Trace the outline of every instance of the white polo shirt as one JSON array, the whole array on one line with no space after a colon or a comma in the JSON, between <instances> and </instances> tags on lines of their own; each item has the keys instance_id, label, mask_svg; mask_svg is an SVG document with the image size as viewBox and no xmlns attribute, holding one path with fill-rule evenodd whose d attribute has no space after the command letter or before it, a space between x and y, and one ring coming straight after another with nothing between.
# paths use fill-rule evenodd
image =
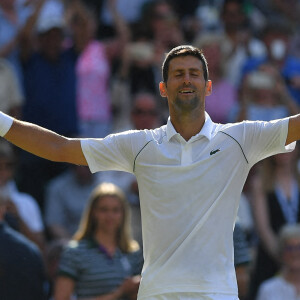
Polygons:
<instances>
[{"instance_id":1,"label":"white polo shirt","mask_svg":"<svg viewBox=\"0 0 300 300\"><path fill-rule=\"evenodd\" d=\"M138 180L141 208L144 249L144 265L138 299L148 299L160 294L175 293L212 293L237 297L237 287L233 259L233 230L241 192L250 168L258 161L274 154L294 150L295 143L285 147L288 128L288 119L278 120L270 122L245 122L225 125L213 123L206 113L206 121L201 131L187 142L177 133L169 120L167 124L154 130L132 131L111 135L103 139L82 139L82 149L92 172L103 170L118 170L134 173Z\"/></svg>"}]
</instances>

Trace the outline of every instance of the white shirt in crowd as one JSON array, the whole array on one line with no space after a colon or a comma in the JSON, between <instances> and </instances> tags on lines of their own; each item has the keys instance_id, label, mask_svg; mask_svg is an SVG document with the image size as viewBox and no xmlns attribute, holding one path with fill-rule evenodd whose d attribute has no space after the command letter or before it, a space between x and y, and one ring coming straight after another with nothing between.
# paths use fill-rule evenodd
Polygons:
<instances>
[{"instance_id":1,"label":"white shirt in crowd","mask_svg":"<svg viewBox=\"0 0 300 300\"><path fill-rule=\"evenodd\" d=\"M292 300L300 300L300 296L297 292L296 288L290 283L285 280L282 276L278 276L267 280L263 282L259 289L258 295L256 300L281 300L285 299Z\"/></svg>"}]
</instances>

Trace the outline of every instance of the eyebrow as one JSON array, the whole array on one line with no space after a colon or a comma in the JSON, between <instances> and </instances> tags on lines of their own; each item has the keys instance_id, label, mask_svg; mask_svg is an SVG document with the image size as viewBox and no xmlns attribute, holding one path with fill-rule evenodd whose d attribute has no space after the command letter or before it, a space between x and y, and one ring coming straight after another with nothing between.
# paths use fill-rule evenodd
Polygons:
<instances>
[{"instance_id":1,"label":"eyebrow","mask_svg":"<svg viewBox=\"0 0 300 300\"><path fill-rule=\"evenodd\" d=\"M193 72L200 72L200 73L204 71L198 68L189 68L188 71ZM176 73L177 72L183 72L187 69L177 68L179 69L176 69L170 72Z\"/></svg>"}]
</instances>

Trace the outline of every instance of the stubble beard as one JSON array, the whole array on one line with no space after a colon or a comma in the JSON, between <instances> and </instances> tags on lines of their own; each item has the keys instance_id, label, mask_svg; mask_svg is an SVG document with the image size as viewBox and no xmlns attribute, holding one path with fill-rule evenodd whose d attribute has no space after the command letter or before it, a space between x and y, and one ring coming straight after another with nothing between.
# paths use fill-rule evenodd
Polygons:
<instances>
[{"instance_id":1,"label":"stubble beard","mask_svg":"<svg viewBox=\"0 0 300 300\"><path fill-rule=\"evenodd\" d=\"M181 98L177 96L175 99L174 104L175 108L178 113L185 114L190 113L197 110L198 107L198 110L201 104L199 103L201 102L199 98L195 95L193 98L189 99L181 99Z\"/></svg>"}]
</instances>

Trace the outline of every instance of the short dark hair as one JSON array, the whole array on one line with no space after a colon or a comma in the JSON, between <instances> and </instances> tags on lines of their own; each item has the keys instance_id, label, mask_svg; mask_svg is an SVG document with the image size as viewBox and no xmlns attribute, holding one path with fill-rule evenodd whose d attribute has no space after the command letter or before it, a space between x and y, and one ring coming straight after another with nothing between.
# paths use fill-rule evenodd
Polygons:
<instances>
[{"instance_id":1,"label":"short dark hair","mask_svg":"<svg viewBox=\"0 0 300 300\"><path fill-rule=\"evenodd\" d=\"M204 78L206 82L209 78L209 73L206 59L202 50L196 47L189 45L182 45L172 49L166 56L164 61L162 65L162 77L164 82L166 83L168 79L168 74L170 61L174 58L184 56L193 56L199 59L202 63L204 74Z\"/></svg>"}]
</instances>

